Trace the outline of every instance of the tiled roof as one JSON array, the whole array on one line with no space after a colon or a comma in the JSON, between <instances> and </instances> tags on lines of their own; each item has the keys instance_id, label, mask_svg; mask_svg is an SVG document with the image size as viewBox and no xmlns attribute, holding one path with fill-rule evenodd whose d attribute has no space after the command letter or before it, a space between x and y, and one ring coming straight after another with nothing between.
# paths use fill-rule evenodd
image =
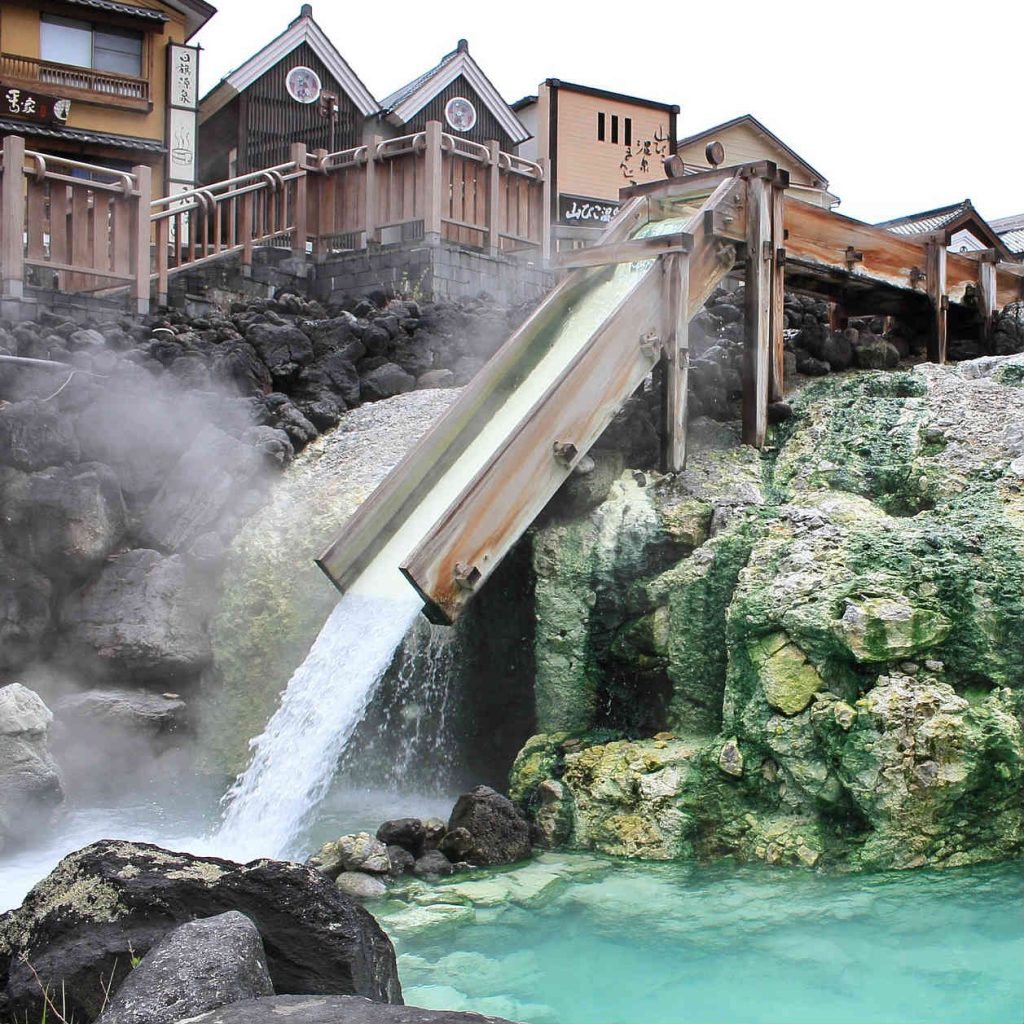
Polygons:
<instances>
[{"instance_id":1,"label":"tiled roof","mask_svg":"<svg viewBox=\"0 0 1024 1024\"><path fill-rule=\"evenodd\" d=\"M84 130L35 124L28 122L0 120L0 133L38 136L119 148L128 150L163 154L167 151L163 144L157 140Z\"/></svg>"},{"instance_id":2,"label":"tiled roof","mask_svg":"<svg viewBox=\"0 0 1024 1024\"><path fill-rule=\"evenodd\" d=\"M1010 251L1018 255L1024 254L1024 214L991 220L990 225Z\"/></svg>"},{"instance_id":3,"label":"tiled roof","mask_svg":"<svg viewBox=\"0 0 1024 1024\"><path fill-rule=\"evenodd\" d=\"M162 23L168 22L169 18L161 11L129 4L119 3L112 0L60 0L69 5L84 7L121 14Z\"/></svg>"},{"instance_id":4,"label":"tiled roof","mask_svg":"<svg viewBox=\"0 0 1024 1024\"><path fill-rule=\"evenodd\" d=\"M959 203L878 223L875 226L884 228L895 234L910 236L938 230L950 223L972 208L971 199L965 199Z\"/></svg>"},{"instance_id":5,"label":"tiled roof","mask_svg":"<svg viewBox=\"0 0 1024 1024\"><path fill-rule=\"evenodd\" d=\"M439 63L413 80L386 97L381 102L381 107L386 111L391 111L416 93L424 84L458 57L460 50L456 49L443 57Z\"/></svg>"}]
</instances>

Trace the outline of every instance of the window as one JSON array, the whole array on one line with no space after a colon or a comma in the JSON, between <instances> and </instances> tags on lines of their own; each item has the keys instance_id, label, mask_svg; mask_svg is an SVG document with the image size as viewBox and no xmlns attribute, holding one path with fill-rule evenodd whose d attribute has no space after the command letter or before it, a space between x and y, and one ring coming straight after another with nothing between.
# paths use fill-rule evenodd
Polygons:
<instances>
[{"instance_id":1,"label":"window","mask_svg":"<svg viewBox=\"0 0 1024 1024\"><path fill-rule=\"evenodd\" d=\"M605 119L605 114L602 112L598 112L597 117L597 139L602 142L605 141L606 126Z\"/></svg>"},{"instance_id":2,"label":"window","mask_svg":"<svg viewBox=\"0 0 1024 1024\"><path fill-rule=\"evenodd\" d=\"M611 143L617 145L619 140L619 119L618 115L612 115L611 120Z\"/></svg>"},{"instance_id":3,"label":"window","mask_svg":"<svg viewBox=\"0 0 1024 1024\"><path fill-rule=\"evenodd\" d=\"M632 147L632 119L627 117L628 118L624 118L624 142L627 147Z\"/></svg>"},{"instance_id":4,"label":"window","mask_svg":"<svg viewBox=\"0 0 1024 1024\"><path fill-rule=\"evenodd\" d=\"M41 24L41 60L141 78L142 70L142 33L96 25L87 22L43 14Z\"/></svg>"}]
</instances>

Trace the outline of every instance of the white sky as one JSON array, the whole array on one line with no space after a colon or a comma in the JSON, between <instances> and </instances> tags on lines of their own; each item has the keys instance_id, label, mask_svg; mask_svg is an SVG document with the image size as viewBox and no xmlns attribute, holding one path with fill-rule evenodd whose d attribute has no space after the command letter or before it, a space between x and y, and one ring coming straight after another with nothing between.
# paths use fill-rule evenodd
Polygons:
<instances>
[{"instance_id":1,"label":"white sky","mask_svg":"<svg viewBox=\"0 0 1024 1024\"><path fill-rule=\"evenodd\" d=\"M313 16L378 100L429 68L464 36L477 62L509 102L534 91L549 76L678 105L681 137L750 112L828 178L845 214L873 222L970 198L983 216L991 219L1024 211L1024 0L855 0L795 3L742 0L603 3L597 0L453 3L401 0L361 3L314 0ZM201 88L205 91L285 28L299 12L300 0L213 0L219 12L194 40L202 45Z\"/></svg>"}]
</instances>

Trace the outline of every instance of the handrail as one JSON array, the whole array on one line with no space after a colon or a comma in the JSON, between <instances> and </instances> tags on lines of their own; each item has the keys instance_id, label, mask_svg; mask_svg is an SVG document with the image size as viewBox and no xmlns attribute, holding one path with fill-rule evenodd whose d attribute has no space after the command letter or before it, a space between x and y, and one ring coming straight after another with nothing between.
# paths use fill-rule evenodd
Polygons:
<instances>
[{"instance_id":1,"label":"handrail","mask_svg":"<svg viewBox=\"0 0 1024 1024\"><path fill-rule=\"evenodd\" d=\"M35 151L25 150L25 158L34 160L36 167L35 172L36 180L40 182L46 179L63 181L83 187L96 188L106 191L122 191L127 197L135 193L137 183L134 176L128 172L105 167L50 154L42 154ZM48 170L48 161L62 166L80 169L120 178L121 186L114 186L109 183L57 174ZM26 168L22 168L25 174L33 174Z\"/></svg>"},{"instance_id":2,"label":"handrail","mask_svg":"<svg viewBox=\"0 0 1024 1024\"><path fill-rule=\"evenodd\" d=\"M279 165L227 179L180 193L167 196L154 200L150 204L151 208L164 205L190 197L200 192L211 194L221 191L232 196L239 194L240 190L228 187L257 180L265 180L268 174L275 174L279 176L281 181L290 180L300 177L306 172L293 161L288 163Z\"/></svg>"}]
</instances>

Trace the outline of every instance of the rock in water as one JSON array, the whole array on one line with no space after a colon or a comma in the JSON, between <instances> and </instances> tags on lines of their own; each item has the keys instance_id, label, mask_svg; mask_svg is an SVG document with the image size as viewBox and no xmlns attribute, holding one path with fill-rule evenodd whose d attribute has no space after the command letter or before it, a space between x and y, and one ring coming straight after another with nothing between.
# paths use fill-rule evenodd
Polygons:
<instances>
[{"instance_id":1,"label":"rock in water","mask_svg":"<svg viewBox=\"0 0 1024 1024\"><path fill-rule=\"evenodd\" d=\"M93 1020L103 1004L103 980L117 985L129 971L131 953L146 954L177 924L236 910L251 918L264 940L268 968L275 990L282 993L357 994L379 1001L402 1002L393 946L370 914L322 875L298 864L266 860L241 865L224 860L168 851L152 845L103 840L69 855L29 893L21 907L0 918L0 990L7 996L9 1013L37 1021L43 1013L39 986L23 959L28 961L51 990L64 990L69 1018Z\"/></svg>"},{"instance_id":2,"label":"rock in water","mask_svg":"<svg viewBox=\"0 0 1024 1024\"><path fill-rule=\"evenodd\" d=\"M387 874L391 867L386 847L384 843L365 832L341 837L337 842L338 851L343 868L347 871L357 871L375 874Z\"/></svg>"},{"instance_id":3,"label":"rock in water","mask_svg":"<svg viewBox=\"0 0 1024 1024\"><path fill-rule=\"evenodd\" d=\"M267 968L267 958L260 935L252 921L241 913L232 911L210 918L190 922L175 929L156 945L130 973L99 1019L98 1024L167 1024L239 1001L273 995L274 991Z\"/></svg>"},{"instance_id":4,"label":"rock in water","mask_svg":"<svg viewBox=\"0 0 1024 1024\"><path fill-rule=\"evenodd\" d=\"M474 1013L440 1010L427 1010L414 1007L386 1005L351 996L332 996L320 997L295 995L291 996L278 996L235 1003L189 1020L186 1024L513 1024L504 1018L484 1017Z\"/></svg>"},{"instance_id":5,"label":"rock in water","mask_svg":"<svg viewBox=\"0 0 1024 1024\"><path fill-rule=\"evenodd\" d=\"M336 881L337 888L342 892L357 899L370 899L379 898L385 895L387 891L385 884L377 878L362 871L344 871L338 877Z\"/></svg>"},{"instance_id":6,"label":"rock in water","mask_svg":"<svg viewBox=\"0 0 1024 1024\"><path fill-rule=\"evenodd\" d=\"M424 822L416 818L403 818L385 821L378 829L376 835L379 840L389 846L398 846L415 856L422 850L425 834Z\"/></svg>"},{"instance_id":7,"label":"rock in water","mask_svg":"<svg viewBox=\"0 0 1024 1024\"><path fill-rule=\"evenodd\" d=\"M0 688L0 850L9 839L16 839L28 829L35 814L45 813L63 800L64 794L60 771L47 750L47 733L54 716L35 692L17 683Z\"/></svg>"},{"instance_id":8,"label":"rock in water","mask_svg":"<svg viewBox=\"0 0 1024 1024\"><path fill-rule=\"evenodd\" d=\"M467 862L478 865L493 865L509 863L529 858L531 850L529 824L508 798L486 786L479 786L459 798L452 812L448 825L449 831L464 827L472 835L473 844L466 854Z\"/></svg>"}]
</instances>

